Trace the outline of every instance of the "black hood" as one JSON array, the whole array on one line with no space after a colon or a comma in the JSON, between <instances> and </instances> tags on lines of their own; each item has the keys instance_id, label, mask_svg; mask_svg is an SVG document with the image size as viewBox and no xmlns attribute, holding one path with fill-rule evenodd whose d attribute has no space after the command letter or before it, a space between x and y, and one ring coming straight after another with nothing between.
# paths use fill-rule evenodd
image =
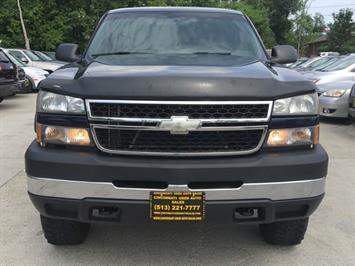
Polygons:
<instances>
[{"instance_id":1,"label":"black hood","mask_svg":"<svg viewBox=\"0 0 355 266\"><path fill-rule=\"evenodd\" d=\"M66 66L56 71L40 84L41 88L59 93L83 98L100 99L137 99L196 100L269 100L314 92L316 87L312 82L308 81L295 71L280 67L269 67L260 62L256 62L241 66L227 66L155 65L110 65L94 62L86 66L74 64Z\"/></svg>"}]
</instances>

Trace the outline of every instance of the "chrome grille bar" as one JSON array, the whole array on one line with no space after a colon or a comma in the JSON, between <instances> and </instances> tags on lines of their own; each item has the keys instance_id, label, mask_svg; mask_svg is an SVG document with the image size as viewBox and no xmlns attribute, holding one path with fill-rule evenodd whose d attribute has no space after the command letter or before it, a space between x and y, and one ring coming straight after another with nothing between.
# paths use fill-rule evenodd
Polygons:
<instances>
[{"instance_id":1,"label":"chrome grille bar","mask_svg":"<svg viewBox=\"0 0 355 266\"><path fill-rule=\"evenodd\" d=\"M85 101L92 134L96 146L103 152L112 154L135 155L164 156L215 156L238 155L244 155L257 152L262 146L265 140L268 130L268 126L266 122L270 121L273 104L273 101L165 101L121 100L94 100L90 99ZM106 129L111 132L111 130L116 131L122 130L122 135L124 131L133 130L137 130L137 137L139 137L139 132L156 132L160 131L165 132L170 130L160 126L163 121L171 121L171 119L163 118L118 117L96 116L92 114L90 103L120 104L167 105L211 105L215 106L234 105L240 105L244 106L251 105L267 105L267 113L265 117L251 118L215 118L187 119L190 121L197 121L201 122L199 127L190 130L192 135L195 132L222 132L227 131L231 132L252 131L263 131L259 141L257 146L248 150L224 150L203 152L199 151L194 152L186 151L167 152L151 151L144 149L139 151L135 150L111 149L107 148L105 144L101 145L100 141L96 133L96 129ZM146 146L152 145L149 141Z\"/></svg>"},{"instance_id":2,"label":"chrome grille bar","mask_svg":"<svg viewBox=\"0 0 355 266\"><path fill-rule=\"evenodd\" d=\"M160 122L163 120L168 120L170 119L158 118L143 118L121 117L111 117L95 116L92 114L90 104L93 103L123 104L133 104L166 105L222 105L220 106L229 105L251 105L264 104L268 106L267 116L262 118L213 118L209 119L199 118L201 122L217 123L238 122L244 123L245 122L266 122L270 120L273 105L273 101L154 101L132 100L103 100L99 99L95 100L89 99L86 102L86 108L88 113L88 117L90 120L105 121L128 122Z\"/></svg>"}]
</instances>

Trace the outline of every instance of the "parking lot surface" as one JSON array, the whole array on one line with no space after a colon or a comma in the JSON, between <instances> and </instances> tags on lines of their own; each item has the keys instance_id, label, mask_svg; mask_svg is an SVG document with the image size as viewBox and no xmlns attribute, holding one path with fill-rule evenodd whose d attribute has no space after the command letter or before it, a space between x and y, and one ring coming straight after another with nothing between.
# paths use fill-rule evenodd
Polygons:
<instances>
[{"instance_id":1,"label":"parking lot surface","mask_svg":"<svg viewBox=\"0 0 355 266\"><path fill-rule=\"evenodd\" d=\"M169 224L133 226L114 224L97 224L92 227L91 232L85 243L79 246L58 247L47 244L40 226L39 215L32 205L27 195L23 155L28 145L34 137L33 122L35 107L35 94L13 96L0 104L0 261L0 265L9 264L40 264L44 265L73 264L109 264L132 265L142 264L181 265L191 264L226 265L355 265L355 126L333 121L326 121L321 123L321 142L328 152L330 159L326 197L317 212L311 217L308 231L302 245L294 247L276 247L265 244L258 232L258 227L253 225L243 226L232 224L224 226L208 226Z\"/></svg>"}]
</instances>

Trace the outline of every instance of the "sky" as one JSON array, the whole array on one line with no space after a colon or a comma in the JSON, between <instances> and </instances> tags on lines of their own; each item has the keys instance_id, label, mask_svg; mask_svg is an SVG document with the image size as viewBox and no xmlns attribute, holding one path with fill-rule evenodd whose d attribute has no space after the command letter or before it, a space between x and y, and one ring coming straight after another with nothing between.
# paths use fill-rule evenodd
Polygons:
<instances>
[{"instance_id":1,"label":"sky","mask_svg":"<svg viewBox=\"0 0 355 266\"><path fill-rule=\"evenodd\" d=\"M308 11L312 16L316 13L318 12L322 14L325 18L325 22L328 23L333 21L332 13L337 13L340 9L345 8L351 8L355 10L355 0L309 0L311 4L310 3L310 7Z\"/></svg>"}]
</instances>

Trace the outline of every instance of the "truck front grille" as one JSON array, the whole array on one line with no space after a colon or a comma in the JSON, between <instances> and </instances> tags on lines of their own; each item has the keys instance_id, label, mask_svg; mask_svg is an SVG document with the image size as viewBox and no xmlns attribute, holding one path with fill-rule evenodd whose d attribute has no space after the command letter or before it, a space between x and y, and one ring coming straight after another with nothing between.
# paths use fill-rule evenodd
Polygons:
<instances>
[{"instance_id":1,"label":"truck front grille","mask_svg":"<svg viewBox=\"0 0 355 266\"><path fill-rule=\"evenodd\" d=\"M136 152L185 153L208 152L208 153L238 151L240 152L253 150L257 147L263 134L263 129L253 130L229 131L195 131L185 135L173 135L166 131L125 130L101 128L94 128L95 134L98 141L103 148L109 150L116 150Z\"/></svg>"},{"instance_id":2,"label":"truck front grille","mask_svg":"<svg viewBox=\"0 0 355 266\"><path fill-rule=\"evenodd\" d=\"M233 119L231 118L240 119L266 119L268 115L269 105L268 103L253 103L247 104L243 103L233 104L216 104L216 102L209 104L190 104L186 103L170 104L133 103L126 103L120 102L116 103L108 102L92 102L90 104L91 116L96 117L136 118L163 119L168 119L172 116L187 116L191 119Z\"/></svg>"},{"instance_id":3,"label":"truck front grille","mask_svg":"<svg viewBox=\"0 0 355 266\"><path fill-rule=\"evenodd\" d=\"M88 111L92 134L97 147L102 151L113 154L149 155L170 156L208 156L249 154L258 151L263 144L267 131L267 123L270 117L272 102L223 102L219 101L213 102L199 102L195 101L177 102L168 101L164 102L146 101L87 100L86 104Z\"/></svg>"}]
</instances>

